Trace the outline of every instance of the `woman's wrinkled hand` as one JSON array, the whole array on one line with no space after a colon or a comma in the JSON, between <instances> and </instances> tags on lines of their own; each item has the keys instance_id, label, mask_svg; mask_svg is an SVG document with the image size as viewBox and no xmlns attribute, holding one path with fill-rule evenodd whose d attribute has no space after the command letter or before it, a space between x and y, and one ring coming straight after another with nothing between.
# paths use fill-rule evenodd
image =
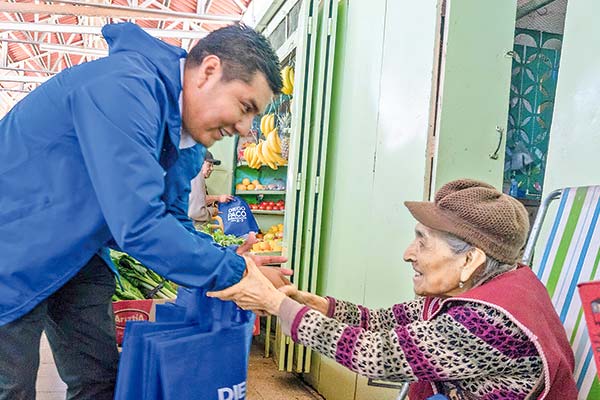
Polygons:
<instances>
[{"instance_id":1,"label":"woman's wrinkled hand","mask_svg":"<svg viewBox=\"0 0 600 400\"><path fill-rule=\"evenodd\" d=\"M240 282L230 287L220 291L212 292L208 292L207 296L217 298L228 301L233 301L241 308L245 310L263 311L273 315L278 315L280 306L286 295L277 289L256 265L250 257L244 256L247 266L247 274Z\"/></svg>"},{"instance_id":2,"label":"woman's wrinkled hand","mask_svg":"<svg viewBox=\"0 0 600 400\"><path fill-rule=\"evenodd\" d=\"M296 286L289 284L288 285L282 286L278 288L280 292L291 298L301 304L306 304L307 296L306 296L308 293L300 291Z\"/></svg>"},{"instance_id":3,"label":"woman's wrinkled hand","mask_svg":"<svg viewBox=\"0 0 600 400\"><path fill-rule=\"evenodd\" d=\"M302 291L298 289L294 286L290 284L279 288L279 291L299 303L308 306L313 309L320 312L324 315L326 315L329 307L329 301L325 298L308 292Z\"/></svg>"}]
</instances>

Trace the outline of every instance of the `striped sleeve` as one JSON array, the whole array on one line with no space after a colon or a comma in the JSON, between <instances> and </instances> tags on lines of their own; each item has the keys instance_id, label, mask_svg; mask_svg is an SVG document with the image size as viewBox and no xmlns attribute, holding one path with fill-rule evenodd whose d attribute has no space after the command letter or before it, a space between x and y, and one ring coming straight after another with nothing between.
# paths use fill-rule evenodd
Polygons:
<instances>
[{"instance_id":1,"label":"striped sleeve","mask_svg":"<svg viewBox=\"0 0 600 400\"><path fill-rule=\"evenodd\" d=\"M418 320L423 306L423 297L410 302L400 303L389 308L375 309L370 309L366 307L337 299L328 296L329 306L327 316L346 324L360 327L367 330L375 330L390 329L397 325L405 325Z\"/></svg>"},{"instance_id":2,"label":"striped sleeve","mask_svg":"<svg viewBox=\"0 0 600 400\"><path fill-rule=\"evenodd\" d=\"M390 329L371 331L344 323L311 310L306 309L296 315L291 333L294 340L312 348L322 354L335 360L349 369L367 377L395 381L412 381L421 380L437 382L468 378L479 378L485 376L520 374L521 379L516 380L514 388L516 398L520 398L533 389L542 372L542 363L534 345L521 330L506 317L495 309L467 304L453 307L429 321L418 321L403 325L397 325Z\"/></svg>"}]
</instances>

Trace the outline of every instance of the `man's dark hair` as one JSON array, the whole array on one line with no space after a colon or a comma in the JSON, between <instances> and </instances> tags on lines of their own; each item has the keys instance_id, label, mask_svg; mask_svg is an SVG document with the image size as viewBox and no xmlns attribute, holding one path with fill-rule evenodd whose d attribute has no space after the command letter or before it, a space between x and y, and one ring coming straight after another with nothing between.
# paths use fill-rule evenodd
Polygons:
<instances>
[{"instance_id":1,"label":"man's dark hair","mask_svg":"<svg viewBox=\"0 0 600 400\"><path fill-rule=\"evenodd\" d=\"M265 37L251 28L241 24L235 24L215 30L199 41L189 52L186 61L191 66L200 65L206 56L213 55L218 56L223 64L223 80L230 81L237 78L249 84L257 70L265 75L271 90L275 94L279 94L282 87L282 80L280 72L280 65L277 55Z\"/></svg>"}]
</instances>

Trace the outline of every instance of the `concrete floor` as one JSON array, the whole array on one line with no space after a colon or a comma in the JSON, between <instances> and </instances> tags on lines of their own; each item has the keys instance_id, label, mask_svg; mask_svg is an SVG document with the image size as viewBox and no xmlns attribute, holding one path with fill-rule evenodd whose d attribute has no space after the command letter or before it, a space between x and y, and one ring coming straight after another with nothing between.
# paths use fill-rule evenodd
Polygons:
<instances>
[{"instance_id":1,"label":"concrete floor","mask_svg":"<svg viewBox=\"0 0 600 400\"><path fill-rule=\"evenodd\" d=\"M250 360L247 393L247 400L307 400L324 399L306 385L295 375L278 371L272 359L263 357L263 347L253 343ZM45 336L43 336L40 351L40 366L37 383L37 400L65 400L66 386L61 380L56 370L50 349Z\"/></svg>"}]
</instances>

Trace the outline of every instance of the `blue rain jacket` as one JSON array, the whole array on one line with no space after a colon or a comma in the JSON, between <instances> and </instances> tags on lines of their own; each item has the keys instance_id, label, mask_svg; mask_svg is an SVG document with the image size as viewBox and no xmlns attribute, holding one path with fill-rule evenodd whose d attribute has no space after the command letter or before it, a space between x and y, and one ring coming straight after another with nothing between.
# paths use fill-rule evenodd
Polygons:
<instances>
[{"instance_id":1,"label":"blue rain jacket","mask_svg":"<svg viewBox=\"0 0 600 400\"><path fill-rule=\"evenodd\" d=\"M18 103L0 122L0 326L22 316L62 286L80 270L92 256L113 239L120 248L157 272L180 284L211 289L225 288L239 281L245 267L243 259L230 250L217 245L206 236L193 233L185 227L185 219L177 210L186 206L177 202L182 198L177 188L185 187L177 173L178 168L185 170L191 165L181 160L178 165L181 119L178 100L181 90L180 61L186 51L152 38L134 24L106 25L102 31L111 51L107 57L65 70L46 82Z\"/></svg>"}]
</instances>

